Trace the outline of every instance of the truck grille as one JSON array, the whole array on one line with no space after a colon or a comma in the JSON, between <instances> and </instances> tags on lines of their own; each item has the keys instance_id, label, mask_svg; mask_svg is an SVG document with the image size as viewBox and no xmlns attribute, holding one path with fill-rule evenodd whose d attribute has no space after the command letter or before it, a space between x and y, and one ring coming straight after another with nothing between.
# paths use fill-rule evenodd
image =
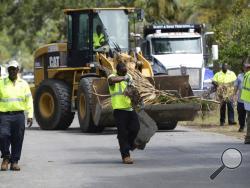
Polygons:
<instances>
[{"instance_id":1,"label":"truck grille","mask_svg":"<svg viewBox=\"0 0 250 188\"><path fill-rule=\"evenodd\" d=\"M186 70L186 75L189 75L189 84L190 84L192 89L199 89L200 87L201 71L200 69L194 68L188 68L184 69ZM173 69L168 69L168 75L173 76L178 75L182 75L182 73L181 68L177 68Z\"/></svg>"}]
</instances>

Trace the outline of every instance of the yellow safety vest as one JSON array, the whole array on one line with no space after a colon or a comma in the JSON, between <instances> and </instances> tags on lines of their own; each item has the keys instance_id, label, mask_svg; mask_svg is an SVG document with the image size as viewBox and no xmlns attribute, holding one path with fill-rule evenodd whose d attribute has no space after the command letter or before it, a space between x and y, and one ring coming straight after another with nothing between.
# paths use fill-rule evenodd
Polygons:
<instances>
[{"instance_id":1,"label":"yellow safety vest","mask_svg":"<svg viewBox=\"0 0 250 188\"><path fill-rule=\"evenodd\" d=\"M94 33L93 36L93 44L94 48L95 48L101 47L101 42L104 42L105 41L104 36L101 32L100 36L99 37L97 33Z\"/></svg>"},{"instance_id":2,"label":"yellow safety vest","mask_svg":"<svg viewBox=\"0 0 250 188\"><path fill-rule=\"evenodd\" d=\"M130 98L124 95L124 92L127 86L127 82L126 81L122 81L118 83L113 84L115 85L109 85L109 90L111 97L112 108L115 109L121 109L128 110L132 110L131 102ZM108 78L112 77L113 76L117 76L117 74L111 74Z\"/></svg>"},{"instance_id":3,"label":"yellow safety vest","mask_svg":"<svg viewBox=\"0 0 250 188\"><path fill-rule=\"evenodd\" d=\"M1 79L0 80L0 112L24 111L28 111L28 118L32 118L33 116L33 101L29 86L27 82L19 78L18 77L15 83L15 84L8 78L3 78Z\"/></svg>"},{"instance_id":4,"label":"yellow safety vest","mask_svg":"<svg viewBox=\"0 0 250 188\"><path fill-rule=\"evenodd\" d=\"M222 71L219 72L214 75L213 80L214 81L220 84L224 84L232 82L234 82L237 78L234 72L229 70L228 69L226 73L225 73Z\"/></svg>"},{"instance_id":5,"label":"yellow safety vest","mask_svg":"<svg viewBox=\"0 0 250 188\"><path fill-rule=\"evenodd\" d=\"M244 76L243 85L242 85L241 100L242 100L246 102L250 103L250 71L248 71Z\"/></svg>"}]
</instances>

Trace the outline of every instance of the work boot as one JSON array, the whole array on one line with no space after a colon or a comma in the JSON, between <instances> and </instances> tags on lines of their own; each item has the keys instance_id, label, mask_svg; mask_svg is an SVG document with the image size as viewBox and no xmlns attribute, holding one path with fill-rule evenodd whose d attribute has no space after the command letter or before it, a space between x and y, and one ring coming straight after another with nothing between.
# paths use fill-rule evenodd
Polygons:
<instances>
[{"instance_id":1,"label":"work boot","mask_svg":"<svg viewBox=\"0 0 250 188\"><path fill-rule=\"evenodd\" d=\"M128 156L123 158L123 163L126 164L133 164L133 162L132 158L129 157L131 156Z\"/></svg>"},{"instance_id":2,"label":"work boot","mask_svg":"<svg viewBox=\"0 0 250 188\"><path fill-rule=\"evenodd\" d=\"M9 159L3 159L1 166L1 171L7 171L8 169Z\"/></svg>"},{"instance_id":3,"label":"work boot","mask_svg":"<svg viewBox=\"0 0 250 188\"><path fill-rule=\"evenodd\" d=\"M20 171L20 168L17 162L13 162L15 163L11 163L10 170L15 171Z\"/></svg>"},{"instance_id":4,"label":"work boot","mask_svg":"<svg viewBox=\"0 0 250 188\"><path fill-rule=\"evenodd\" d=\"M220 122L220 126L224 126L224 122Z\"/></svg>"},{"instance_id":5,"label":"work boot","mask_svg":"<svg viewBox=\"0 0 250 188\"><path fill-rule=\"evenodd\" d=\"M238 132L244 132L244 128L239 128Z\"/></svg>"},{"instance_id":6,"label":"work boot","mask_svg":"<svg viewBox=\"0 0 250 188\"><path fill-rule=\"evenodd\" d=\"M229 125L236 125L238 123L234 122L229 122Z\"/></svg>"}]
</instances>

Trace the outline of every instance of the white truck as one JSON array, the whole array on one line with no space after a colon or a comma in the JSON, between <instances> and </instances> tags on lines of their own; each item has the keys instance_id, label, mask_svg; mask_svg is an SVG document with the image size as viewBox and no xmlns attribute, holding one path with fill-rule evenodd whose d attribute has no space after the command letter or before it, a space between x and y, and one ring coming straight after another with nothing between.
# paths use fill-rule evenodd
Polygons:
<instances>
[{"instance_id":1,"label":"white truck","mask_svg":"<svg viewBox=\"0 0 250 188\"><path fill-rule=\"evenodd\" d=\"M189 82L194 93L194 95L201 96L204 91L210 87L212 76L213 78L213 71L208 68L209 52L211 52L212 57L213 61L218 59L218 45L212 45L212 50L209 50L206 43L207 36L213 34L212 32L204 32L205 25L199 24L185 24L181 25L179 24L177 25L151 25L144 28L144 40L141 44L141 49L145 57L150 60L155 75L166 74L171 76L176 75L189 75Z\"/></svg>"}]
</instances>

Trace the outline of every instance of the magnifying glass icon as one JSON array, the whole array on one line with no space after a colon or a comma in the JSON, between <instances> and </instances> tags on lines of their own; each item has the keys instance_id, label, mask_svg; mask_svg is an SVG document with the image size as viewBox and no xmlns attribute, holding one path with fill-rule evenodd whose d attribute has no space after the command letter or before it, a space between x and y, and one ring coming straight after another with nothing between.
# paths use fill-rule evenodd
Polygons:
<instances>
[{"instance_id":1,"label":"magnifying glass icon","mask_svg":"<svg viewBox=\"0 0 250 188\"><path fill-rule=\"evenodd\" d=\"M215 178L225 167L230 169L234 169L240 166L242 162L242 154L238 149L232 148L228 148L223 152L221 157L222 165L222 166L217 169L210 177L211 180L215 179Z\"/></svg>"}]
</instances>

